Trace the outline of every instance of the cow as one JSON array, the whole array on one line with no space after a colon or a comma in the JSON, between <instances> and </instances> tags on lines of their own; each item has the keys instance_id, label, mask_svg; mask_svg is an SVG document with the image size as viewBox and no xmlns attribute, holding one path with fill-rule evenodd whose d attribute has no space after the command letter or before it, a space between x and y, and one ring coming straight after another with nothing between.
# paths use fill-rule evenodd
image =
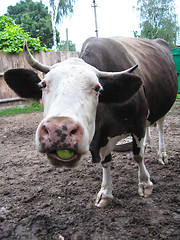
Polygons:
<instances>
[{"instance_id":1,"label":"cow","mask_svg":"<svg viewBox=\"0 0 180 240\"><path fill-rule=\"evenodd\" d=\"M35 60L28 50L27 43L23 46L26 58L32 67L46 73L45 78L41 80L33 70L23 69L12 69L7 71L4 75L7 84L20 96L24 98L30 98L38 100L42 99L44 107L44 119L40 122L36 132L36 145L38 150L42 153L46 153L48 158L53 165L57 167L75 167L84 154L90 150L93 163L101 163L103 171L103 178L101 188L97 195L96 204L99 207L105 207L113 197L112 190L113 190L112 183L110 166L112 158L111 154L116 145L119 140L128 136L132 136L133 142L133 157L138 166L138 192L140 196L148 197L152 192L153 184L150 179L150 175L144 163L144 144L145 134L149 127L157 121L159 133L159 148L158 157L163 163L168 161L164 143L163 129L165 116L172 106L175 101L177 93L177 75L172 55L167 42L161 39L152 40L137 38L125 38L115 37L113 38L89 38L84 42L79 58L71 58L52 66L48 66L40 63ZM71 157L64 159L56 153L60 150L68 150L72 153Z\"/></svg>"}]
</instances>

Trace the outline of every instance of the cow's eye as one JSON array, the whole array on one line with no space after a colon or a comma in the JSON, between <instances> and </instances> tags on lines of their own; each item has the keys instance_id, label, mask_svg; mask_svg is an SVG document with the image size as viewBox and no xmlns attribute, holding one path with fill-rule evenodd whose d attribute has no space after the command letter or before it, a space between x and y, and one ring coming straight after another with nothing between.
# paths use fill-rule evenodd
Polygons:
<instances>
[{"instance_id":1,"label":"cow's eye","mask_svg":"<svg viewBox=\"0 0 180 240\"><path fill-rule=\"evenodd\" d=\"M45 81L43 81L38 84L41 88L46 88L47 85Z\"/></svg>"},{"instance_id":2,"label":"cow's eye","mask_svg":"<svg viewBox=\"0 0 180 240\"><path fill-rule=\"evenodd\" d=\"M98 93L101 87L99 86L101 85L96 85L93 89L94 91Z\"/></svg>"}]
</instances>

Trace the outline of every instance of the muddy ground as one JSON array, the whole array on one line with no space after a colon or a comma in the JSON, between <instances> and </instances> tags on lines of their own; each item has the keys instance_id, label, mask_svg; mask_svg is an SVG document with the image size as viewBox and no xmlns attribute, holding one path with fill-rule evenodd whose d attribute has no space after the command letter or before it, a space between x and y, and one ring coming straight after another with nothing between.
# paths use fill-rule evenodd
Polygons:
<instances>
[{"instance_id":1,"label":"muddy ground","mask_svg":"<svg viewBox=\"0 0 180 240\"><path fill-rule=\"evenodd\" d=\"M153 194L148 198L142 198L137 195L137 166L132 159L131 153L113 153L114 159L112 165L112 172L114 188L114 196L119 200L118 204L113 201L106 209L101 209L94 206L96 195L100 188L102 175L101 168L98 164L92 164L90 155L86 155L80 163L79 167L72 169L57 169L50 165L45 156L38 153L35 148L34 141L35 130L39 122L42 117L42 113L35 113L27 115L20 115L12 117L0 117L0 213L0 239L7 240L58 240L62 239L83 240L154 240L167 239L180 240L180 135L180 105L176 104L173 109L168 115L165 126L167 153L169 157L169 164L164 166L157 163L157 131L153 128L152 132L153 138L152 148L146 151L146 165L151 175L151 179L154 184Z\"/></svg>"}]
</instances>

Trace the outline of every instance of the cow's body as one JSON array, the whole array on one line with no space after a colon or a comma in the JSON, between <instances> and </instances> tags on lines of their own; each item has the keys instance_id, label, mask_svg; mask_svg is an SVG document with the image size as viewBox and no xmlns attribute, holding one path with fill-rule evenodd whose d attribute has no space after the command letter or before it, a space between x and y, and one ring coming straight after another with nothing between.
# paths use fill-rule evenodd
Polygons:
<instances>
[{"instance_id":1,"label":"cow's body","mask_svg":"<svg viewBox=\"0 0 180 240\"><path fill-rule=\"evenodd\" d=\"M5 78L8 84L22 97L31 97L39 99L42 93L36 84L41 81L40 85L43 87L44 118L37 129L36 138L37 148L42 152L46 152L52 163L57 166L75 166L83 153L88 152L89 146L93 157L93 162L97 162L101 161L103 168L103 180L101 188L97 198L97 205L102 206L106 203L106 199L113 198L112 193L112 184L110 170L111 153L118 141L122 138L129 135L133 136L133 150L134 158L138 165L139 186L138 191L141 196L147 196L151 194L152 190L152 183L150 180L150 176L144 164L144 138L147 127L157 121L159 126L160 138L159 156L166 159L163 137L163 127L164 117L174 103L177 92L177 76L172 55L166 42L160 39L156 40L122 38L108 39L89 38L84 44L80 56L83 61L79 59L71 59L51 67L43 67L45 73L49 72L43 82L30 71L18 70L10 70L5 74ZM57 156L56 149L71 149L75 154L72 158L65 160ZM139 66L133 73L114 73L119 72L131 67L136 64ZM23 77L28 82L34 82L32 87L30 95L25 83L23 85ZM112 73L105 73L99 71L112 72ZM21 86L16 86L18 81ZM37 61L33 66L37 67ZM16 84L13 82L16 77Z\"/></svg>"},{"instance_id":2,"label":"cow's body","mask_svg":"<svg viewBox=\"0 0 180 240\"><path fill-rule=\"evenodd\" d=\"M102 71L113 72L121 71L128 68L133 65L138 64L138 68L133 72L143 78L144 85L134 97L124 104L99 104L97 110L96 132L91 147L95 162L99 160L98 153L100 148L107 142L106 138L129 133L130 134L134 133L139 138L144 137L145 127L152 124L165 116L171 107L175 100L177 92L177 79L174 61L167 43L161 39L152 40L144 39L123 38L115 37L117 38L103 39L89 38L84 44L80 56L82 59L91 65Z\"/></svg>"},{"instance_id":3,"label":"cow's body","mask_svg":"<svg viewBox=\"0 0 180 240\"><path fill-rule=\"evenodd\" d=\"M128 68L133 65L138 64L138 68L133 72L140 76L143 80L145 88L146 96L144 96L144 92L142 93L143 97L139 97L145 102L147 99L148 107L150 113L148 119L151 125L152 124L164 116L169 110L174 102L176 97L177 87L177 77L175 68L174 64L174 60L167 42L161 39L150 40L146 39L121 38L107 39L102 39L90 38L84 43L80 57L86 62L93 66L102 71L112 72L116 72L121 71Z\"/></svg>"}]
</instances>

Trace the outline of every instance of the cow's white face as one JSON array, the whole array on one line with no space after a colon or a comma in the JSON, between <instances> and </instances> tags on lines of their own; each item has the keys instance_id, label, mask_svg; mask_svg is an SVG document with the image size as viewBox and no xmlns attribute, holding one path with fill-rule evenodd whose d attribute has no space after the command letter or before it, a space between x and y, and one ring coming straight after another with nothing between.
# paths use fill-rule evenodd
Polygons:
<instances>
[{"instance_id":1,"label":"cow's white face","mask_svg":"<svg viewBox=\"0 0 180 240\"><path fill-rule=\"evenodd\" d=\"M74 166L76 162L81 156L89 150L89 146L92 140L95 130L95 117L99 93L102 88L99 82L96 69L86 63L82 60L77 58L73 58L65 61L54 66L39 85L44 85L42 99L44 107L44 118L39 125L36 134L36 144L39 151L48 153L48 156L54 165L58 166L65 165ZM64 160L59 158L56 153L56 150L65 148L74 151L76 154L72 158Z\"/></svg>"}]
</instances>

